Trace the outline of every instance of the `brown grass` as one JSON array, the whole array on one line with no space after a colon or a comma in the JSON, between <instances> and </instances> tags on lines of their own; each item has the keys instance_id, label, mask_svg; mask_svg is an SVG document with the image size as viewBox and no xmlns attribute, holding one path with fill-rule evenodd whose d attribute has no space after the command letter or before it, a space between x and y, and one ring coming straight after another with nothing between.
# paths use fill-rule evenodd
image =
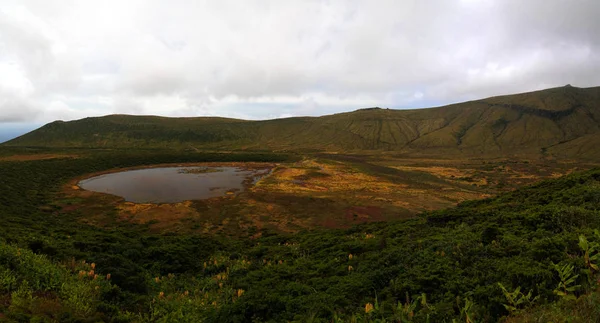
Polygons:
<instances>
[{"instance_id":1,"label":"brown grass","mask_svg":"<svg viewBox=\"0 0 600 323\"><path fill-rule=\"evenodd\" d=\"M122 198L80 189L77 184L82 178L76 178L65 185L61 197L66 200L79 199L84 202L63 205L61 212L80 212L87 215L80 220L96 225L104 226L124 221L149 225L151 230L162 231L221 233L236 235L260 235L260 229L270 229L282 232L291 232L318 227L341 228L364 222L385 221L411 217L420 212L450 207L461 201L484 198L499 191L495 186L500 182L507 182L507 188L565 173L575 166L553 165L543 167L534 163L508 163L502 160L492 164L479 161L441 161L439 165L432 164L434 160L423 161L412 159L410 164L403 165L404 161L387 158L377 163L408 172L425 172L439 179L422 187L386 177L360 171L353 163L307 158L299 162L288 164L242 163L213 163L169 164L154 165L145 167L186 166L231 166L249 168L273 168L272 173L244 192L206 200L167 204L140 204L125 202ZM119 169L87 175L88 177L125 169Z\"/></svg>"},{"instance_id":2,"label":"brown grass","mask_svg":"<svg viewBox=\"0 0 600 323\"><path fill-rule=\"evenodd\" d=\"M186 200L186 202L167 204L138 204L130 202L119 203L116 207L120 218L131 222L144 224L153 222L153 229L163 229L181 223L181 221L185 219L196 218L200 216L196 210L191 208L192 202Z\"/></svg>"}]
</instances>

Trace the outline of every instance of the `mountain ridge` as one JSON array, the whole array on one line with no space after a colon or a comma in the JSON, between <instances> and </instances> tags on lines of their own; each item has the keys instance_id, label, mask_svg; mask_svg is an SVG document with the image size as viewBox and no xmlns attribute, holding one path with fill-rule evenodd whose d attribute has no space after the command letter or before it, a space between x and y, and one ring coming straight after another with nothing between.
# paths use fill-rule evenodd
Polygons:
<instances>
[{"instance_id":1,"label":"mountain ridge","mask_svg":"<svg viewBox=\"0 0 600 323\"><path fill-rule=\"evenodd\" d=\"M108 147L117 148L182 148L230 150L299 150L339 152L357 151L396 152L419 155L439 155L500 156L510 154L522 154L568 158L595 158L600 156L593 147L600 138L600 87L582 88L567 86L537 91L492 97L438 107L402 110L373 107L317 117L295 117L267 120L246 120L216 117L187 117L173 118L154 116L111 115L102 117L92 117L68 122L56 121L3 144L7 146L73 147L88 148Z\"/></svg>"}]
</instances>

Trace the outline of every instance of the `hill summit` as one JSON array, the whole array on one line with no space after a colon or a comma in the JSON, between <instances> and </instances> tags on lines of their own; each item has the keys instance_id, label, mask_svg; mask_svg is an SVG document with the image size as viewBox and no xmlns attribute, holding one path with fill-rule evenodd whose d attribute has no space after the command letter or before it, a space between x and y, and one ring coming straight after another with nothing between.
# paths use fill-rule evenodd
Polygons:
<instances>
[{"instance_id":1,"label":"hill summit","mask_svg":"<svg viewBox=\"0 0 600 323\"><path fill-rule=\"evenodd\" d=\"M154 147L190 149L247 150L292 150L341 152L356 151L389 151L413 155L434 156L438 155L501 156L516 154L534 154L568 158L599 158L600 152L595 146L600 142L600 87L580 88L568 86L512 95L500 96L434 108L404 110L382 109L377 107L319 117L298 117L259 121L250 121L215 117L173 118L149 116L113 115L89 118L69 122L55 121L2 145L13 146L105 148L150 148Z\"/></svg>"}]
</instances>

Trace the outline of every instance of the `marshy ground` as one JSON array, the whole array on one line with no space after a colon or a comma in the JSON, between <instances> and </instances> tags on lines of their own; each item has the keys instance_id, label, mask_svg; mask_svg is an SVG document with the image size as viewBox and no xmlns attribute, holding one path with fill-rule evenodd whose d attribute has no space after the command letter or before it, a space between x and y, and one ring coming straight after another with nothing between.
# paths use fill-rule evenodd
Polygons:
<instances>
[{"instance_id":1,"label":"marshy ground","mask_svg":"<svg viewBox=\"0 0 600 323\"><path fill-rule=\"evenodd\" d=\"M176 166L215 167L224 166L241 167L247 169L271 169L270 173L243 192L233 192L224 196L210 199L159 204L127 202L116 196L82 190L76 185L81 178L75 178L63 187L56 202L60 207L60 212L80 214L81 221L103 227L125 222L148 225L152 231L217 233L234 236L259 236L265 229L278 232L293 232L314 228L344 228L361 223L413 217L420 212L451 207L462 201L483 198L546 178L556 177L573 171L583 165L545 160L447 160L403 158L393 156L320 155L306 157L294 163L204 163L169 165ZM88 178L99 173L84 176ZM163 164L151 167L167 166Z\"/></svg>"}]
</instances>

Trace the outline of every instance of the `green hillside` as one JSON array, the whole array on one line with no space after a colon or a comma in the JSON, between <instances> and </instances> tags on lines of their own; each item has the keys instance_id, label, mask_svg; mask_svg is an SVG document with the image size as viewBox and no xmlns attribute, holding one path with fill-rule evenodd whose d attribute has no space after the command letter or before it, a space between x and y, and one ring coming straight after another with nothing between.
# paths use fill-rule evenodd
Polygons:
<instances>
[{"instance_id":1,"label":"green hillside","mask_svg":"<svg viewBox=\"0 0 600 323\"><path fill-rule=\"evenodd\" d=\"M600 133L600 87L584 88L566 86L541 91L497 97L429 109L397 110L373 108L319 117L300 117L262 121L249 121L220 118L171 118L148 116L111 115L68 122L56 121L4 144L10 146L76 147L93 148L106 147L121 148L135 147L142 148L220 149L342 151L393 151L414 154L432 155L443 154L488 155L523 154L542 154L560 157L595 158L600 156L594 146Z\"/></svg>"}]
</instances>

